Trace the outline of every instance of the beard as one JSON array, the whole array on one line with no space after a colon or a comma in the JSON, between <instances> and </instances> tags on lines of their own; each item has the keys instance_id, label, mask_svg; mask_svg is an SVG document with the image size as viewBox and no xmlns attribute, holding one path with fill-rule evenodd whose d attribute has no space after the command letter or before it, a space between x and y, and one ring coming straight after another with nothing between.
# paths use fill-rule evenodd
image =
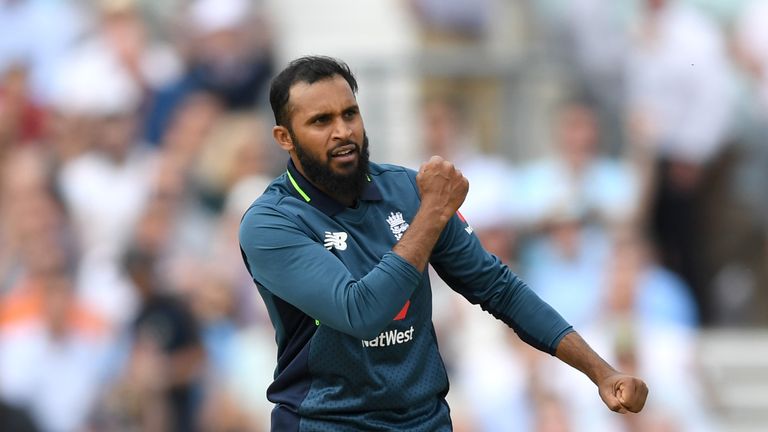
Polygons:
<instances>
[{"instance_id":1,"label":"beard","mask_svg":"<svg viewBox=\"0 0 768 432\"><path fill-rule=\"evenodd\" d=\"M330 166L332 160L331 151L328 151L326 163L318 160L305 151L303 147L294 134L290 131L297 157L308 179L331 196L359 198L367 183L368 167L369 161L368 138L364 133L362 147L357 148L358 154L357 165L353 171L346 174L335 173ZM348 140L340 145L357 144Z\"/></svg>"}]
</instances>

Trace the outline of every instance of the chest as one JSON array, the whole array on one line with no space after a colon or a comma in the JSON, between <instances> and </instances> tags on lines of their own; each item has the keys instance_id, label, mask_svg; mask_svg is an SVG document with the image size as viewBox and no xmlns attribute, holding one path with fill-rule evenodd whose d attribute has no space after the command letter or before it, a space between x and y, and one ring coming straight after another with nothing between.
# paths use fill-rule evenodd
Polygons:
<instances>
[{"instance_id":1,"label":"chest","mask_svg":"<svg viewBox=\"0 0 768 432\"><path fill-rule=\"evenodd\" d=\"M315 218L308 224L314 238L327 250L343 262L353 276L357 278L364 276L379 262L384 254L390 251L406 232L415 213L415 209L405 205L393 204L387 201L379 202L362 202L358 208L349 209L333 216Z\"/></svg>"}]
</instances>

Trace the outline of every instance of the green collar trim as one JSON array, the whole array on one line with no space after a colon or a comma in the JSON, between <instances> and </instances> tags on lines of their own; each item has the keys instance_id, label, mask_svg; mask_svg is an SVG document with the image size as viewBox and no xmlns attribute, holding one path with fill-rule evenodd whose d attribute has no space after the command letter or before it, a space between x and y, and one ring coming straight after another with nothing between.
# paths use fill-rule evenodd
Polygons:
<instances>
[{"instance_id":1,"label":"green collar trim","mask_svg":"<svg viewBox=\"0 0 768 432\"><path fill-rule=\"evenodd\" d=\"M287 170L286 172L288 176L291 183L298 193L303 197L306 202L310 202L312 200L311 199L300 187L289 171Z\"/></svg>"}]
</instances>

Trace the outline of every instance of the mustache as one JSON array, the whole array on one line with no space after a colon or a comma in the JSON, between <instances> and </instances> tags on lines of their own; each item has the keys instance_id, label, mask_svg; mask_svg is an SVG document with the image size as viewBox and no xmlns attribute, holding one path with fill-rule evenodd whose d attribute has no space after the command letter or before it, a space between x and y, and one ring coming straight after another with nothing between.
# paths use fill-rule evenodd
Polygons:
<instances>
[{"instance_id":1,"label":"mustache","mask_svg":"<svg viewBox=\"0 0 768 432\"><path fill-rule=\"evenodd\" d=\"M353 145L357 148L361 148L357 141L351 140L347 140L345 141L340 143L331 149L331 151L335 150L342 147L349 145Z\"/></svg>"},{"instance_id":2,"label":"mustache","mask_svg":"<svg viewBox=\"0 0 768 432\"><path fill-rule=\"evenodd\" d=\"M329 158L332 157L333 153L340 148L346 146L350 145L354 145L357 152L360 152L366 148L367 148L368 142L367 135L364 135L362 146L358 141L350 139L344 141L335 146L327 151L327 155Z\"/></svg>"}]
</instances>

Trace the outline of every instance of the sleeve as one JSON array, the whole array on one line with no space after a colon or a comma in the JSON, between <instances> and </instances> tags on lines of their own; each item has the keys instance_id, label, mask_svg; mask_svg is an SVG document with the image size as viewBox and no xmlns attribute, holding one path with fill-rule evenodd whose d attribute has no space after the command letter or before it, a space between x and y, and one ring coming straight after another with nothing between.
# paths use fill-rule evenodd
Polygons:
<instances>
[{"instance_id":1,"label":"sleeve","mask_svg":"<svg viewBox=\"0 0 768 432\"><path fill-rule=\"evenodd\" d=\"M416 268L394 253L388 252L372 270L359 280L355 280L341 261L299 228L293 220L275 209L274 208L252 208L243 219L240 229L240 244L247 267L255 282L271 293L294 306L309 316L338 331L366 340L376 336L388 325L421 282L423 276Z\"/></svg>"},{"instance_id":2,"label":"sleeve","mask_svg":"<svg viewBox=\"0 0 768 432\"><path fill-rule=\"evenodd\" d=\"M455 291L508 325L528 344L540 350L553 355L561 339L574 329L552 307L538 297L525 283L497 258L484 249L468 224L457 214L452 217L443 232L434 250L430 262L440 277Z\"/></svg>"}]
</instances>

